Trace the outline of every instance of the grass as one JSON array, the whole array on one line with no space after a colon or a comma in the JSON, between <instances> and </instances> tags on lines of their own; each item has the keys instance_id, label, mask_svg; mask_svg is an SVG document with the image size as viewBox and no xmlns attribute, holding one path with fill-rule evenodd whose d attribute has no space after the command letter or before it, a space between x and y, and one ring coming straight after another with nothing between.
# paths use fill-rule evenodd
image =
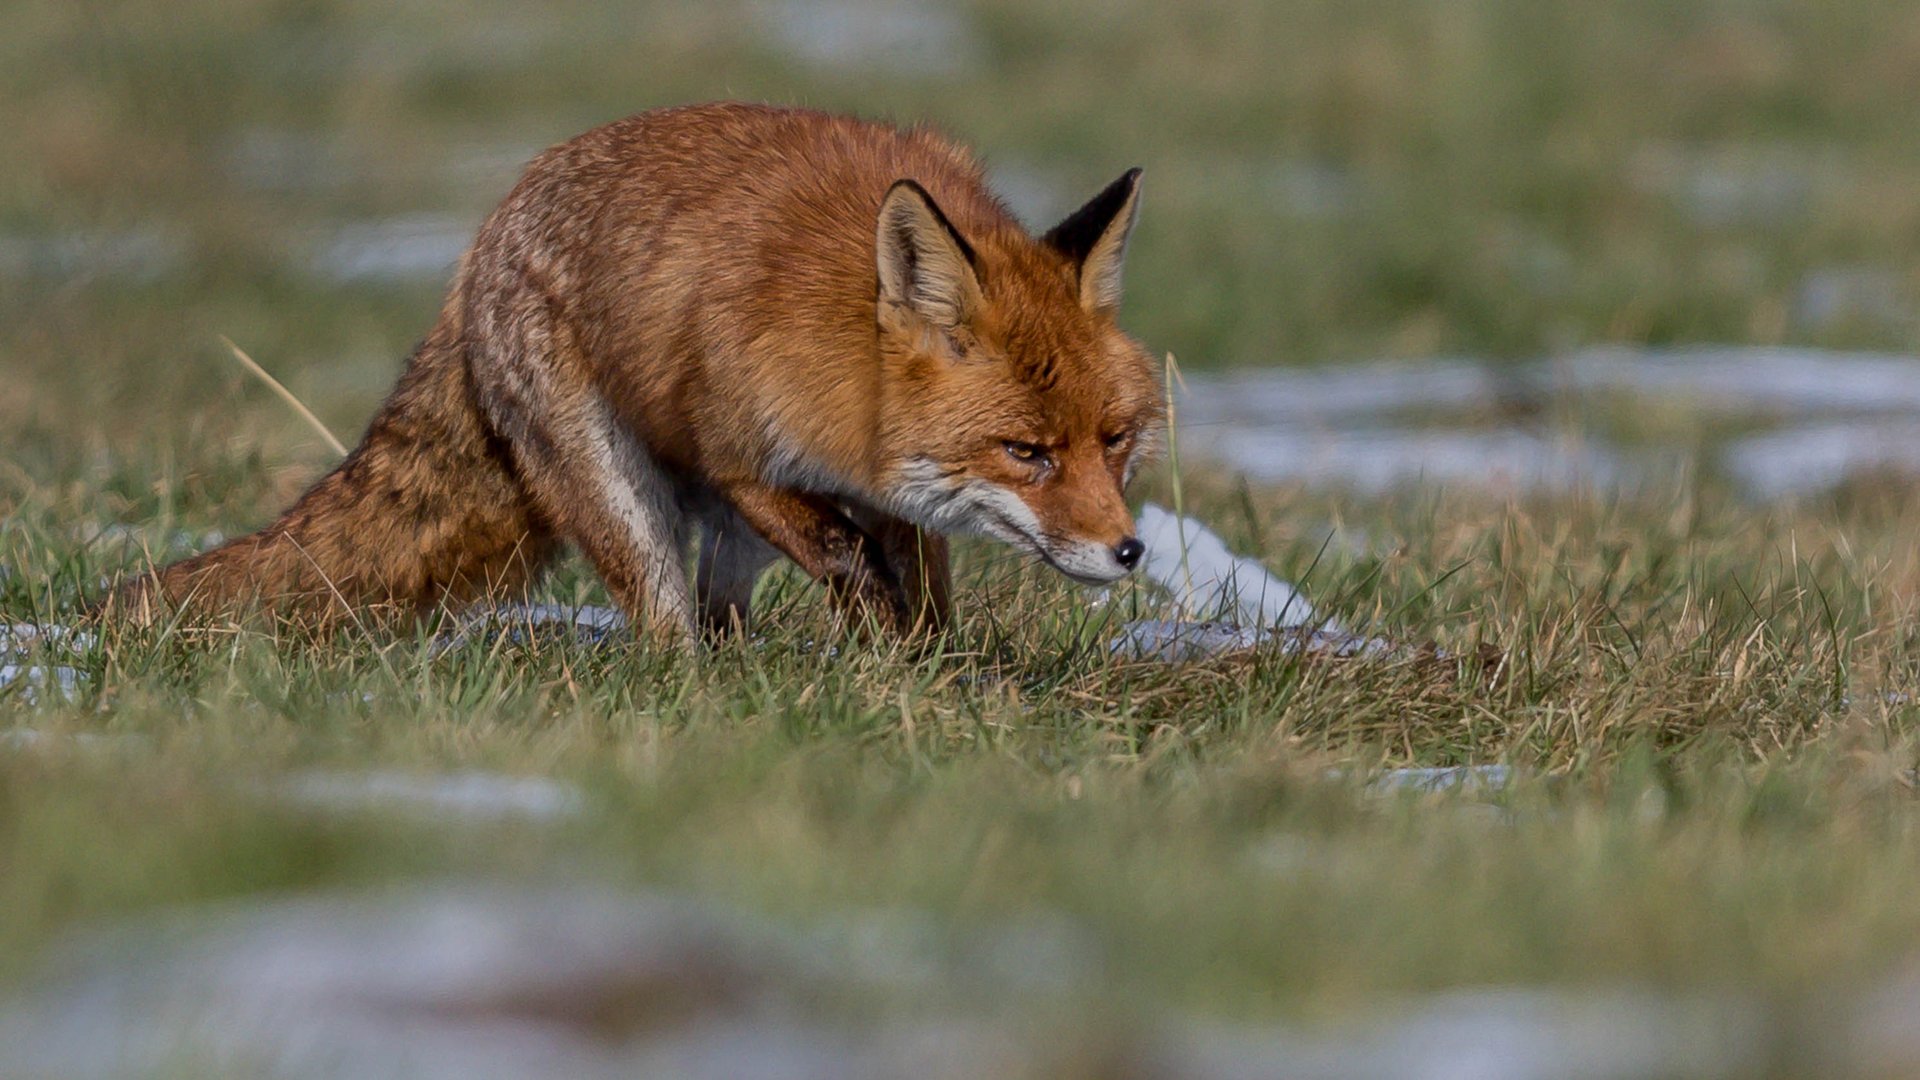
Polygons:
<instances>
[{"instance_id":1,"label":"grass","mask_svg":"<svg viewBox=\"0 0 1920 1080\"><path fill-rule=\"evenodd\" d=\"M1153 597L1123 589L1103 604L988 547L964 549L961 624L943 655L915 657L867 646L831 650L815 592L788 575L766 584L767 638L696 657L556 642L429 653L424 635L111 632L71 703L0 694L0 729L137 736L135 743L0 751L0 986L26 976L50 939L98 918L182 902L446 874L667 884L805 922L851 908L909 906L961 927L1062 912L1098 936L1116 969L1103 995L1224 1015L1330 1017L1433 988L1513 983L1749 988L1791 1003L1880 979L1920 948L1914 615L1920 588L1911 484L1878 479L1804 505L1748 506L1711 475L1672 490L1501 499L1447 490L1383 498L1242 486L1185 460L1184 505L1348 623L1462 655L1497 646L1506 667L1260 657L1173 669L1113 660L1103 642ZM1920 22L1900 3L1461 2L969 5L964 62L945 72L813 64L773 45L747 6L548 4L536 24L516 5L435 1L71 5L28 0L0 38L0 88L17 144L0 173L0 617L58 620L108 575L205 535L256 525L319 473L329 456L310 430L224 353L230 336L345 438L358 429L438 303L439 280L341 281L315 270L315 248L342 223L432 212L472 225L512 182L515 154L643 106L733 94L933 119L967 136L1056 213L1130 163L1148 166L1148 200L1129 271L1129 325L1195 367L1464 352L1501 358L1599 342L1727 341L1911 349L1920 306L1920 134L1901 105L1920 91ZM260 784L311 766L435 771L479 767L581 784L592 812L565 825L436 826L393 815L312 816L263 803ZM1496 762L1522 770L1493 811L1474 799L1370 794L1363 779L1379 767ZM12 268L11 253L62 236L148 239L161 262ZM1886 281L1895 302L1816 320L1798 311L1807 281L1836 266ZM1706 438L1697 414L1603 405L1600 422L1628 436ZM571 563L547 585L562 600L603 597L583 567ZM1165 473L1140 492L1167 502Z\"/></svg>"},{"instance_id":2,"label":"grass","mask_svg":"<svg viewBox=\"0 0 1920 1080\"><path fill-rule=\"evenodd\" d=\"M1121 995L1234 1016L1323 1016L1433 987L1522 982L1748 987L1787 998L1886 975L1920 941L1915 844L1911 513L1884 491L1857 491L1843 504L1761 513L1722 498L1536 502L1417 497L1371 503L1299 492L1243 491L1188 483L1188 507L1288 574L1340 619L1465 655L1482 642L1506 650L1507 667L1263 656L1176 668L1116 661L1102 648L1114 623L1155 602L1125 590L1101 604L989 547L965 551L962 624L943 655L917 657L868 646L836 650L814 589L786 575L764 585L768 636L692 658L633 646L476 642L435 657L422 636L112 631L75 703L0 702L6 726L138 736L133 748L18 752L0 756L0 855L9 913L0 955L26 959L50 933L103 914L187 900L450 873L654 883L714 895L802 923L850 908L909 907L963 928L1041 912L1069 914L1113 951ZM496 770L581 784L595 809L582 822L554 827L429 827L399 816L314 817L263 807L257 784L307 767ZM27 496L4 533L7 618L56 616L130 552L71 540L80 488ZM1472 798L1370 795L1361 784L1375 767L1508 761L1523 770L1491 818ZM589 574L571 564L549 586L559 599L599 599ZM126 491L165 484L133 463L113 463Z\"/></svg>"}]
</instances>

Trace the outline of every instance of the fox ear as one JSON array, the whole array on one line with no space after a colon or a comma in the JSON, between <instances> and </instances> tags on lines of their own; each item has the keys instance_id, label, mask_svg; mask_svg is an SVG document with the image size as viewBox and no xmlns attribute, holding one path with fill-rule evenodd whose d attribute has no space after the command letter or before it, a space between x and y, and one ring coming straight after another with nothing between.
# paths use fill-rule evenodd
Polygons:
<instances>
[{"instance_id":1,"label":"fox ear","mask_svg":"<svg viewBox=\"0 0 1920 1080\"><path fill-rule=\"evenodd\" d=\"M951 224L928 193L915 181L903 178L891 186L878 213L877 260L880 304L902 306L943 331L955 330L968 322L981 304L973 249Z\"/></svg>"},{"instance_id":2,"label":"fox ear","mask_svg":"<svg viewBox=\"0 0 1920 1080\"><path fill-rule=\"evenodd\" d=\"M1117 307L1121 298L1122 266L1128 237L1137 215L1139 181L1143 171L1138 166L1125 173L1047 233L1042 241L1075 262L1078 268L1082 306L1091 312L1110 311Z\"/></svg>"}]
</instances>

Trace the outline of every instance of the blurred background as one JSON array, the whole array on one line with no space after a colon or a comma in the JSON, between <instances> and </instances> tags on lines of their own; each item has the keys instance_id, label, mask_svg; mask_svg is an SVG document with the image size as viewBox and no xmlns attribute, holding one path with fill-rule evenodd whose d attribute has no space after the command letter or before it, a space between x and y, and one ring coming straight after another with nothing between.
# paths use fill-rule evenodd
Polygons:
<instances>
[{"instance_id":1,"label":"blurred background","mask_svg":"<svg viewBox=\"0 0 1920 1080\"><path fill-rule=\"evenodd\" d=\"M12 0L0 40L0 96L11 146L0 163L0 419L10 451L44 478L70 472L78 447L190 456L242 441L278 464L319 445L230 360L217 338L238 341L351 441L433 315L454 258L533 152L596 124L658 105L734 96L935 124L976 145L1012 206L1041 228L1130 164L1147 168L1147 201L1129 266L1128 326L1190 371L1450 357L1493 366L1567 356L1590 346L1789 345L1910 352L1920 320L1920 9L1899 0L1625 0L1394 0L1357 6L1332 0L1241 0L1170 4L786 0L669 4L188 0L169 4ZM1476 392L1458 426L1473 427L1538 395ZM1648 418L1638 405L1600 418L1638 438ZM1685 436L1703 421L1690 412L1669 424Z\"/></svg>"}]
</instances>

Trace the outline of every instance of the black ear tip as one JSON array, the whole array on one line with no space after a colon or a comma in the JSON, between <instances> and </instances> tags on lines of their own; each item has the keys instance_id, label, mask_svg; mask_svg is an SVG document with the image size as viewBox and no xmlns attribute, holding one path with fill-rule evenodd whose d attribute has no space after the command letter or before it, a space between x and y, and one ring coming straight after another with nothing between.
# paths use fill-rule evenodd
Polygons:
<instances>
[{"instance_id":1,"label":"black ear tip","mask_svg":"<svg viewBox=\"0 0 1920 1080\"><path fill-rule=\"evenodd\" d=\"M909 191L924 201L931 202L931 196L919 182L911 178L901 178L894 181L890 186L885 197L890 198L903 189Z\"/></svg>"},{"instance_id":2,"label":"black ear tip","mask_svg":"<svg viewBox=\"0 0 1920 1080\"><path fill-rule=\"evenodd\" d=\"M948 235L970 265L976 265L976 255L974 249L951 221L931 194L917 181L911 178L901 178L894 181L882 201L881 211L883 218L888 216L896 194L904 190L912 193L921 206Z\"/></svg>"},{"instance_id":3,"label":"black ear tip","mask_svg":"<svg viewBox=\"0 0 1920 1080\"><path fill-rule=\"evenodd\" d=\"M1075 261L1084 260L1116 218L1132 201L1143 170L1137 166L1128 170L1043 236L1043 241Z\"/></svg>"}]
</instances>

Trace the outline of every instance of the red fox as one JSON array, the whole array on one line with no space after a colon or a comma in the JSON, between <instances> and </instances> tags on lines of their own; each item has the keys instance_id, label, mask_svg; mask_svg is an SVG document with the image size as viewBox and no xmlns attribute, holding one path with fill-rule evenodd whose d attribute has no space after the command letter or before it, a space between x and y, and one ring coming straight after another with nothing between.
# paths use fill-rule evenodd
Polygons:
<instances>
[{"instance_id":1,"label":"red fox","mask_svg":"<svg viewBox=\"0 0 1920 1080\"><path fill-rule=\"evenodd\" d=\"M584 552L635 627L675 638L744 628L756 576L780 554L826 585L839 608L901 633L944 627L950 610L947 533L971 532L1002 540L1086 584L1116 581L1142 558L1122 489L1164 432L1165 400L1152 356L1116 326L1125 248L1138 206L1140 170L1130 170L1037 240L990 191L970 153L939 135L805 110L724 103L653 110L591 131L541 154L486 222L460 265L440 314L358 447L270 526L123 586L107 607L145 621L168 609L229 609L257 601L298 615L386 604L417 613L526 587L566 542ZM694 525L700 534L691 590L685 561Z\"/></svg>"}]
</instances>

